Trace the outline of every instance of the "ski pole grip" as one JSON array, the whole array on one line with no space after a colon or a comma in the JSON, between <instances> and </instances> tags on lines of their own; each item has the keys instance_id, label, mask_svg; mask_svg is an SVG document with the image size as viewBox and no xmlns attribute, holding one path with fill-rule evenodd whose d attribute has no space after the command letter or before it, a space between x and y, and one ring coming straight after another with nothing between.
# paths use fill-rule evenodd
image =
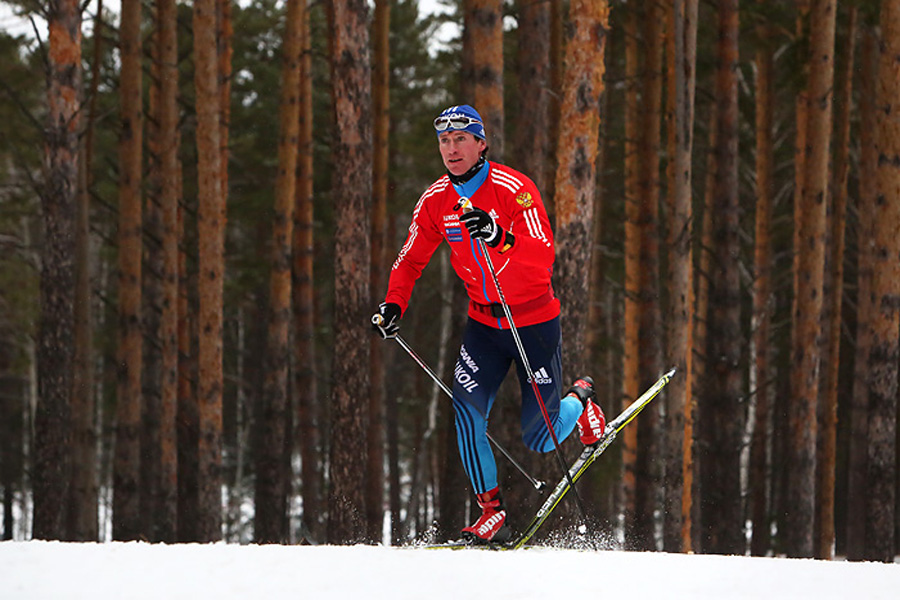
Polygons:
<instances>
[{"instance_id":1,"label":"ski pole grip","mask_svg":"<svg viewBox=\"0 0 900 600\"><path fill-rule=\"evenodd\" d=\"M459 201L454 208L457 210L461 209L464 214L471 212L473 210L473 206L469 198L465 197L461 197Z\"/></svg>"},{"instance_id":2,"label":"ski pole grip","mask_svg":"<svg viewBox=\"0 0 900 600\"><path fill-rule=\"evenodd\" d=\"M381 327L384 321L384 320L382 315L378 314L374 314L371 319L371 322L375 325Z\"/></svg>"}]
</instances>

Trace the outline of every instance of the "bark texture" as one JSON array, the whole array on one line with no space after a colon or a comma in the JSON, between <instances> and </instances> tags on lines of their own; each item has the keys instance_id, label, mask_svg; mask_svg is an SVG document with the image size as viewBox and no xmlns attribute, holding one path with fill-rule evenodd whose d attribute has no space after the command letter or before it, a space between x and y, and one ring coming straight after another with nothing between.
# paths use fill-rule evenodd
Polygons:
<instances>
[{"instance_id":1,"label":"bark texture","mask_svg":"<svg viewBox=\"0 0 900 600\"><path fill-rule=\"evenodd\" d=\"M608 6L605 1L574 1L570 7L573 25L566 41L566 66L564 82L559 148L559 165L556 176L556 199L557 215L556 236L557 258L555 263L556 291L564 301L563 336L565 343L565 363L570 372L581 374L587 367L585 340L589 295L589 270L584 267L590 264L591 257L596 170L595 165L598 150L600 97L603 91L604 58L608 24Z\"/></svg>"},{"instance_id":2,"label":"bark texture","mask_svg":"<svg viewBox=\"0 0 900 600\"><path fill-rule=\"evenodd\" d=\"M669 257L667 274L669 303L666 319L668 327L666 367L676 367L678 375L669 385L667 392L666 467L664 517L664 550L674 552L691 549L691 489L693 477L693 453L691 401L692 385L693 326L692 177L691 165L696 48L697 1L676 0L668 11L667 51L668 65L667 125L668 129L668 186L666 219L668 223L667 242Z\"/></svg>"},{"instance_id":3,"label":"bark texture","mask_svg":"<svg viewBox=\"0 0 900 600\"><path fill-rule=\"evenodd\" d=\"M284 469L287 412L288 408L289 336L291 320L291 275L297 156L299 136L301 54L302 48L300 6L305 0L289 0L283 44L278 146L278 164L276 178L274 216L272 231L267 347L262 405L258 417L260 442L257 460L256 487L255 539L263 543L283 543L290 540L286 529L288 493L290 489L290 479Z\"/></svg>"},{"instance_id":4,"label":"bark texture","mask_svg":"<svg viewBox=\"0 0 900 600\"><path fill-rule=\"evenodd\" d=\"M52 4L48 15L49 49L47 66L48 110L44 156L46 179L41 195L44 240L41 249L40 301L41 305L37 345L38 380L38 401L34 418L34 459L33 490L34 494L33 537L37 539L60 539L64 536L65 509L69 500L70 464L70 408L74 305L74 270L76 201L78 189L78 171L82 73L81 64L81 18L78 3L74 0L63 0Z\"/></svg>"},{"instance_id":5,"label":"bark texture","mask_svg":"<svg viewBox=\"0 0 900 600\"><path fill-rule=\"evenodd\" d=\"M369 345L358 342L370 334L368 320L370 295L369 286L370 236L358 234L370 230L372 146L371 81L368 24L368 6L365 0L336 0L333 4L332 85L336 130L334 149L336 179L335 223L335 284L332 416L328 541L334 543L354 543L364 541L367 533L365 519L366 459L366 430L369 425L367 403L357 401L370 393L368 373L358 367L369 363Z\"/></svg>"},{"instance_id":6,"label":"bark texture","mask_svg":"<svg viewBox=\"0 0 900 600\"><path fill-rule=\"evenodd\" d=\"M72 453L71 492L67 515L67 539L74 541L98 541L98 521L97 430L94 425L95 402L94 395L93 309L92 311L94 255L90 230L90 221L93 153L97 91L99 86L100 58L103 47L103 35L94 35L92 63L82 157L80 162L82 171L78 200L76 223L74 333L71 410L72 414ZM93 30L103 32L102 11L102 0L99 0Z\"/></svg>"},{"instance_id":7,"label":"bark texture","mask_svg":"<svg viewBox=\"0 0 900 600\"><path fill-rule=\"evenodd\" d=\"M847 210L850 137L850 121L855 53L856 24L858 8L851 5L847 19L845 45L842 59L843 63L839 79L835 81L836 93L835 134L828 227L828 236L823 314L823 334L825 338L820 373L819 428L817 482L817 533L815 555L821 559L832 560L835 537L835 482L837 463L838 390L839 378L845 247L845 225Z\"/></svg>"},{"instance_id":8,"label":"bark texture","mask_svg":"<svg viewBox=\"0 0 900 600\"><path fill-rule=\"evenodd\" d=\"M199 540L209 542L221 539L222 395L223 389L222 345L225 211L225 196L222 192L222 164L220 138L220 94L217 70L216 37L216 0L195 0L193 8L193 21L198 157L198 294L199 300L198 323L198 386L197 390L198 440L198 504L197 535Z\"/></svg>"},{"instance_id":9,"label":"bark texture","mask_svg":"<svg viewBox=\"0 0 900 600\"><path fill-rule=\"evenodd\" d=\"M826 202L830 145L835 17L834 0L813 0L810 12L810 57L807 96L807 135L805 149L803 195L797 223L799 230L797 254L797 294L794 313L796 332L792 354L792 389L788 413L790 436L787 459L790 471L787 489L785 549L789 556L811 558L814 554L814 521L816 502L816 458L818 382L822 343L821 334L825 255Z\"/></svg>"},{"instance_id":10,"label":"bark texture","mask_svg":"<svg viewBox=\"0 0 900 600\"><path fill-rule=\"evenodd\" d=\"M900 126L895 117L900 96L900 1L886 0L882 2L880 20L882 35L876 93L876 142L877 158L876 179L877 187L874 209L874 232L872 295L873 309L869 323L872 346L868 358L868 396L869 402L866 543L866 559L892 563L896 554L894 531L896 505L898 368L900 357L900 247L900 162Z\"/></svg>"},{"instance_id":11,"label":"bark texture","mask_svg":"<svg viewBox=\"0 0 900 600\"><path fill-rule=\"evenodd\" d=\"M503 54L503 0L465 0L465 21L464 26L472 48L471 61L472 76L474 80L473 91L473 102L483 119L491 158L504 163L504 123L503 84L504 61Z\"/></svg>"},{"instance_id":12,"label":"bark texture","mask_svg":"<svg viewBox=\"0 0 900 600\"><path fill-rule=\"evenodd\" d=\"M318 457L320 412L317 399L316 358L314 331L316 327L313 282L314 261L313 146L312 128L313 124L311 54L309 8L304 1L300 15L302 43L300 90L300 130L293 252L294 339L296 360L295 371L297 414L297 437L301 459L301 489L304 510L303 521L306 531L304 535L315 540L321 539L321 477Z\"/></svg>"},{"instance_id":13,"label":"bark texture","mask_svg":"<svg viewBox=\"0 0 900 600\"><path fill-rule=\"evenodd\" d=\"M142 279L142 207L141 198L143 123L142 90L141 4L136 0L126 0L122 5L122 18L120 33L122 59L121 80L121 107L119 217L118 247L119 251L119 317L118 380L116 414L117 426L113 481L113 538L117 540L136 540L143 534L140 507L140 476L141 462L140 433L142 402L142 331L141 327Z\"/></svg>"},{"instance_id":14,"label":"bark texture","mask_svg":"<svg viewBox=\"0 0 900 600\"><path fill-rule=\"evenodd\" d=\"M518 14L518 61L517 70L519 85L519 115L514 140L516 145L515 156L510 158L512 166L529 175L543 196L547 190L546 186L549 173L548 159L550 143L550 56L551 3L537 0L517 0Z\"/></svg>"},{"instance_id":15,"label":"bark texture","mask_svg":"<svg viewBox=\"0 0 900 600\"><path fill-rule=\"evenodd\" d=\"M389 103L390 65L389 31L390 27L390 2L386 0L377 0L373 25L373 62L372 73L373 107L373 148L378 150L373 153L373 203L371 240L372 246L371 259L370 286L373 296L370 306L376 306L385 287L384 267L387 260L385 252L388 187L390 107ZM368 483L367 508L368 538L380 541L382 534L384 508L384 400L385 396L384 375L384 345L378 336L370 336L370 366L372 392L369 405L370 425L368 432L368 472L372 474ZM399 517L392 512L392 525Z\"/></svg>"},{"instance_id":16,"label":"bark texture","mask_svg":"<svg viewBox=\"0 0 900 600\"><path fill-rule=\"evenodd\" d=\"M701 465L702 473L703 550L715 553L744 553L740 477L740 456L744 421L741 400L741 353L739 256L740 252L737 154L738 144L738 115L736 65L738 58L738 1L726 0L718 4L718 40L715 97L717 119L715 153L716 162L712 201L711 237L712 251L709 275L709 313L708 330L715 333L708 338L707 364L708 374L706 394L700 409L704 423L702 428L706 443Z\"/></svg>"},{"instance_id":17,"label":"bark texture","mask_svg":"<svg viewBox=\"0 0 900 600\"><path fill-rule=\"evenodd\" d=\"M878 69L878 38L873 28L866 28L861 45L860 110L860 187L857 208L859 215L859 246L857 258L857 324L852 395L850 403L850 434L848 454L848 488L847 556L849 560L864 560L866 556L866 517L868 445L868 358L872 344L871 331L867 324L871 322L874 307L872 294L875 206L877 189L876 178L877 150L875 140L876 126L876 81Z\"/></svg>"}]
</instances>

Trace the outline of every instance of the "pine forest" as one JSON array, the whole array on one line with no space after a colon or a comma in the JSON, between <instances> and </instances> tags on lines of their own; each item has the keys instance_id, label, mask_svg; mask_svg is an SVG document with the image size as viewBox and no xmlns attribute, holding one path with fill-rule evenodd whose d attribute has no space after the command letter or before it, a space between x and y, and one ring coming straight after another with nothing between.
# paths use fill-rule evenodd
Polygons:
<instances>
[{"instance_id":1,"label":"pine forest","mask_svg":"<svg viewBox=\"0 0 900 600\"><path fill-rule=\"evenodd\" d=\"M0 10L33 25L22 34L0 27L0 530L4 540L43 540L397 545L456 538L478 508L461 464L450 399L399 345L374 334L372 324L420 194L445 173L432 122L447 106L470 104L484 117L490 159L528 174L544 199L555 237L554 289L562 304L563 378L589 374L609 420L671 367L677 375L577 484L590 531L632 550L894 561L900 547L898 368L900 363L900 105L900 0L255 0L2 0ZM425 269L400 324L402 338L443 381L452 382L468 302L444 244ZM529 475L496 453L511 528L523 528L544 500L529 478L555 483L562 474L556 456L531 452L522 444L517 378L509 373L491 412L490 433ZM583 517L568 496L541 531L539 540L563 543ZM560 445L567 463L582 449L575 434Z\"/></svg>"}]
</instances>

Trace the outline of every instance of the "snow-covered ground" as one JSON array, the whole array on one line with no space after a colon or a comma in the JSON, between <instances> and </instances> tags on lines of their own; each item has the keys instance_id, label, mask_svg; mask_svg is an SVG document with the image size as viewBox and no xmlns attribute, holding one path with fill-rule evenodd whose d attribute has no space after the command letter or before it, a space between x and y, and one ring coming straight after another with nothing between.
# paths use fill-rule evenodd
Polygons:
<instances>
[{"instance_id":1,"label":"snow-covered ground","mask_svg":"<svg viewBox=\"0 0 900 600\"><path fill-rule=\"evenodd\" d=\"M142 543L86 544L32 541L0 543L0 599L89 599L264 599L433 600L479 598L494 600L554 599L603 600L607 598L652 599L811 599L895 600L900 597L900 564L830 562L806 560L626 552L533 549L505 552L466 550L395 548L379 546L326 546L154 545Z\"/></svg>"}]
</instances>

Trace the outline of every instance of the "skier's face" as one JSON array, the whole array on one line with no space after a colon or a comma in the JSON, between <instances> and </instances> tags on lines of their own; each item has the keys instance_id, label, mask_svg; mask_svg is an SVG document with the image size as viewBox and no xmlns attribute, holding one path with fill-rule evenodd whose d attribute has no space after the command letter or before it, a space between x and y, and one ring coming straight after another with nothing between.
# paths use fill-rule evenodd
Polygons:
<instances>
[{"instance_id":1,"label":"skier's face","mask_svg":"<svg viewBox=\"0 0 900 600\"><path fill-rule=\"evenodd\" d=\"M444 165L450 173L457 176L465 173L476 164L481 154L486 149L486 142L465 131L455 130L450 130L440 133L439 138L439 148Z\"/></svg>"}]
</instances>

